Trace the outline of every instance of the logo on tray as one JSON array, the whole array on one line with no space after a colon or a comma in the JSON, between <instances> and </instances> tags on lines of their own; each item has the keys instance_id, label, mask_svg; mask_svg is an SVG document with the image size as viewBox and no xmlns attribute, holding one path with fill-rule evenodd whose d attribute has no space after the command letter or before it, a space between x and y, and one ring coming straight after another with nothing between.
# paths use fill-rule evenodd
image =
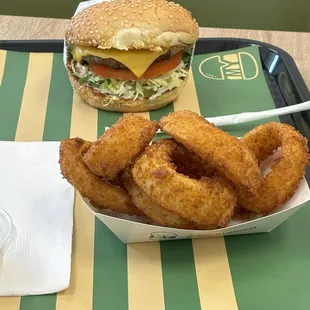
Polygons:
<instances>
[{"instance_id":1,"label":"logo on tray","mask_svg":"<svg viewBox=\"0 0 310 310\"><path fill-rule=\"evenodd\" d=\"M178 234L173 233L163 232L153 232L152 234L151 232L149 239L152 240L165 240L176 239L177 235Z\"/></svg>"},{"instance_id":2,"label":"logo on tray","mask_svg":"<svg viewBox=\"0 0 310 310\"><path fill-rule=\"evenodd\" d=\"M199 66L199 70L200 74L209 79L218 80L250 80L255 79L258 75L259 71L257 62L255 58L250 53L246 52L240 52L236 53L222 55L215 55L208 58L202 61Z\"/></svg>"}]
</instances>

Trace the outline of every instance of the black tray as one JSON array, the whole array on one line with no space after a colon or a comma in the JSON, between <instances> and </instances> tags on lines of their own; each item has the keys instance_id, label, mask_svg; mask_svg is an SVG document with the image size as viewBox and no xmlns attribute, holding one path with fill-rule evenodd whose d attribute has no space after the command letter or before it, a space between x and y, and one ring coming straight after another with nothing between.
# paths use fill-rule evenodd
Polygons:
<instances>
[{"instance_id":1,"label":"black tray","mask_svg":"<svg viewBox=\"0 0 310 310\"><path fill-rule=\"evenodd\" d=\"M226 38L202 38L197 41L195 52L196 55L210 53L225 51L251 46L258 46L266 80L275 104L277 108L300 103L305 101L310 100L310 93L293 59L288 53L277 47L258 41L244 39ZM63 53L63 40L44 40L10 41L0 40L0 49L25 52L42 52ZM306 111L284 116L280 116L280 121L293 125L304 135L310 140L310 112Z\"/></svg>"}]
</instances>

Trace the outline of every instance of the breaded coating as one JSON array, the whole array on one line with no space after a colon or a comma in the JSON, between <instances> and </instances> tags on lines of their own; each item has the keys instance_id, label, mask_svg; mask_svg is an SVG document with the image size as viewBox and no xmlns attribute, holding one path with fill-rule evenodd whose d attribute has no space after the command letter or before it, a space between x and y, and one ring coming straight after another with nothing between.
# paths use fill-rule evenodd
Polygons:
<instances>
[{"instance_id":1,"label":"breaded coating","mask_svg":"<svg viewBox=\"0 0 310 310\"><path fill-rule=\"evenodd\" d=\"M119 172L123 170L148 146L156 132L157 128L156 123L148 120L141 116L130 113L122 117L96 141L92 143L89 149L83 157L84 162L93 173L109 181L115 178Z\"/></svg>"},{"instance_id":2,"label":"breaded coating","mask_svg":"<svg viewBox=\"0 0 310 310\"><path fill-rule=\"evenodd\" d=\"M82 159L83 154L88 150L90 143L79 138L73 138L71 139L66 139L61 142L60 149L60 156L59 161L62 175L67 179L69 183L75 187L82 195L94 203L96 207L107 208L120 213L126 213L132 215L138 215L142 213L134 206L128 193L118 186L116 186L102 180L91 172L83 162Z\"/></svg>"},{"instance_id":3,"label":"breaded coating","mask_svg":"<svg viewBox=\"0 0 310 310\"><path fill-rule=\"evenodd\" d=\"M176 167L177 172L188 176L194 179L199 179L203 177L212 177L217 172L211 166L198 155L186 149L182 144L178 143L172 155L172 161Z\"/></svg>"},{"instance_id":4,"label":"breaded coating","mask_svg":"<svg viewBox=\"0 0 310 310\"><path fill-rule=\"evenodd\" d=\"M209 229L216 228L216 225L209 226L201 226L197 225L193 222L187 220L183 218L179 215L162 207L158 204L150 199L150 197L137 185L132 176L131 170L128 167L122 174L121 178L124 185L132 199L133 203L144 213L151 218L160 225L170 227L184 229Z\"/></svg>"},{"instance_id":5,"label":"breaded coating","mask_svg":"<svg viewBox=\"0 0 310 310\"><path fill-rule=\"evenodd\" d=\"M199 180L193 179L183 174L178 173L175 166L172 161L173 153L178 149L178 145L175 141L167 139L161 139L150 146L141 154L133 165L132 172L133 177L138 186L148 195L150 199L162 207L172 212L176 213L185 219L193 222L199 225L205 225L211 227L225 227L231 219L236 202L236 196L232 187L227 181L220 177L216 176L209 178L204 177Z\"/></svg>"},{"instance_id":6,"label":"breaded coating","mask_svg":"<svg viewBox=\"0 0 310 310\"><path fill-rule=\"evenodd\" d=\"M257 197L249 197L243 192L238 192L238 205L256 213L264 214L268 213L277 207L283 204L292 197L305 174L305 170L309 160L309 156L307 143L307 139L291 126L275 122L260 125L249 132L241 139L242 144L246 145L256 156L260 163L264 160L281 146L281 154L271 165L271 170L264 178L258 190Z\"/></svg>"},{"instance_id":7,"label":"breaded coating","mask_svg":"<svg viewBox=\"0 0 310 310\"><path fill-rule=\"evenodd\" d=\"M196 113L191 111L178 111L170 114L160 120L159 124L162 130L171 135L174 139L182 144L191 151L196 153L220 174L225 177L237 187L249 193L255 194L260 184L261 180L260 173L256 159L253 153L235 137L231 136L222 130L216 127L200 116Z\"/></svg>"}]
</instances>

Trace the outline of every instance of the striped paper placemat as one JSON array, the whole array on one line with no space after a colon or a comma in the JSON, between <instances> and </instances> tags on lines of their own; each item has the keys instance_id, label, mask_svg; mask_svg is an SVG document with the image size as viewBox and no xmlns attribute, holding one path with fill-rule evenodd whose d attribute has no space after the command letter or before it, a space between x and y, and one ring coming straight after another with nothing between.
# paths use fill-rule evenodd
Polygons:
<instances>
[{"instance_id":1,"label":"striped paper placemat","mask_svg":"<svg viewBox=\"0 0 310 310\"><path fill-rule=\"evenodd\" d=\"M41 296L11 297L0 297L0 309L7 310L106 310L143 310L152 309L156 310L235 309L308 309L310 305L310 294L308 289L310 282L309 256L310 236L310 209L306 207L302 209L271 233L166 242L156 242L141 244L123 244L98 220L85 208L79 196L76 195L75 206L71 283L68 289L57 294ZM20 141L58 141L69 136L93 140L103 132L105 127L113 124L122 114L100 111L86 105L74 94L68 81L61 54L35 54L0 51L0 139ZM275 108L270 97L251 105L243 100L231 107L230 100L220 106L218 102L209 101L208 91L199 70L203 56L194 56L193 68L186 87L179 99L174 103L160 110L142 114L147 118L156 120L172 111L184 109L189 109L200 113L205 116L212 116L216 113L225 113ZM238 135L250 129L254 124L244 124L227 129L233 134Z\"/></svg>"}]
</instances>

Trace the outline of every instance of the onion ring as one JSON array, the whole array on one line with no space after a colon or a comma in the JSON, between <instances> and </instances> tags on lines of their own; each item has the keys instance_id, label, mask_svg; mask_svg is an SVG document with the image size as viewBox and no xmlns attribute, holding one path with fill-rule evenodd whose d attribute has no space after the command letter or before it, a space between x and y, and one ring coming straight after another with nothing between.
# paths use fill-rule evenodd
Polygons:
<instances>
[{"instance_id":1,"label":"onion ring","mask_svg":"<svg viewBox=\"0 0 310 310\"><path fill-rule=\"evenodd\" d=\"M231 219L236 203L236 196L232 186L224 179L218 176L210 178L203 177L199 180L193 179L185 175L178 173L175 166L172 162L173 154L179 149L179 144L173 140L165 139L161 139L148 147L137 159L132 168L132 174L135 181L140 188L155 202L164 208L179 215L185 219L194 222L199 225L205 225L211 227L225 227Z\"/></svg>"},{"instance_id":2,"label":"onion ring","mask_svg":"<svg viewBox=\"0 0 310 310\"><path fill-rule=\"evenodd\" d=\"M255 213L266 214L289 200L299 186L300 182L304 176L306 167L309 161L309 156L307 143L307 139L300 134L299 132L289 125L274 122L263 124L258 126L249 132L241 139L241 143L248 147L255 155L260 163L272 154L277 148L281 147L282 154L271 165L271 171L264 177L260 186L256 197L249 197L245 192L238 192L238 205Z\"/></svg>"},{"instance_id":3,"label":"onion ring","mask_svg":"<svg viewBox=\"0 0 310 310\"><path fill-rule=\"evenodd\" d=\"M87 198L97 206L95 207L103 208L107 208L120 213L126 213L132 215L140 215L141 211L134 206L128 193L118 186L116 186L102 180L97 176L91 172L83 162L82 159L83 154L87 151L90 146L90 142L85 141L79 138L75 138L71 139L66 139L61 142L59 160L62 176L81 193L81 195Z\"/></svg>"},{"instance_id":4,"label":"onion ring","mask_svg":"<svg viewBox=\"0 0 310 310\"><path fill-rule=\"evenodd\" d=\"M215 175L216 171L206 162L196 154L192 152L185 148L182 144L178 144L176 151L172 155L172 161L176 167L176 171L181 174L188 176L193 179L199 179L203 177L210 177Z\"/></svg>"},{"instance_id":5,"label":"onion ring","mask_svg":"<svg viewBox=\"0 0 310 310\"><path fill-rule=\"evenodd\" d=\"M139 154L147 147L155 134L157 129L156 123L150 121L139 115L129 113L123 116L96 141L92 143L89 149L83 157L84 162L93 173L104 178L107 181L114 179L120 171L124 170L135 158Z\"/></svg>"},{"instance_id":6,"label":"onion ring","mask_svg":"<svg viewBox=\"0 0 310 310\"><path fill-rule=\"evenodd\" d=\"M121 179L124 186L127 190L132 199L133 203L145 214L151 218L160 225L173 228L186 229L210 229L215 228L214 225L209 227L207 226L201 226L197 225L193 222L189 221L185 219L179 215L162 207L158 204L150 199L148 195L138 186L134 180L130 169L126 169L125 171L121 173Z\"/></svg>"},{"instance_id":7,"label":"onion ring","mask_svg":"<svg viewBox=\"0 0 310 310\"><path fill-rule=\"evenodd\" d=\"M253 153L235 137L229 135L206 120L197 114L191 111L179 111L171 113L167 116L162 118L159 123L162 130L171 135L174 139L182 144L191 151L196 153L216 170L220 174L225 177L234 184L237 188L248 193L255 194L260 184L261 179L257 161Z\"/></svg>"}]
</instances>

